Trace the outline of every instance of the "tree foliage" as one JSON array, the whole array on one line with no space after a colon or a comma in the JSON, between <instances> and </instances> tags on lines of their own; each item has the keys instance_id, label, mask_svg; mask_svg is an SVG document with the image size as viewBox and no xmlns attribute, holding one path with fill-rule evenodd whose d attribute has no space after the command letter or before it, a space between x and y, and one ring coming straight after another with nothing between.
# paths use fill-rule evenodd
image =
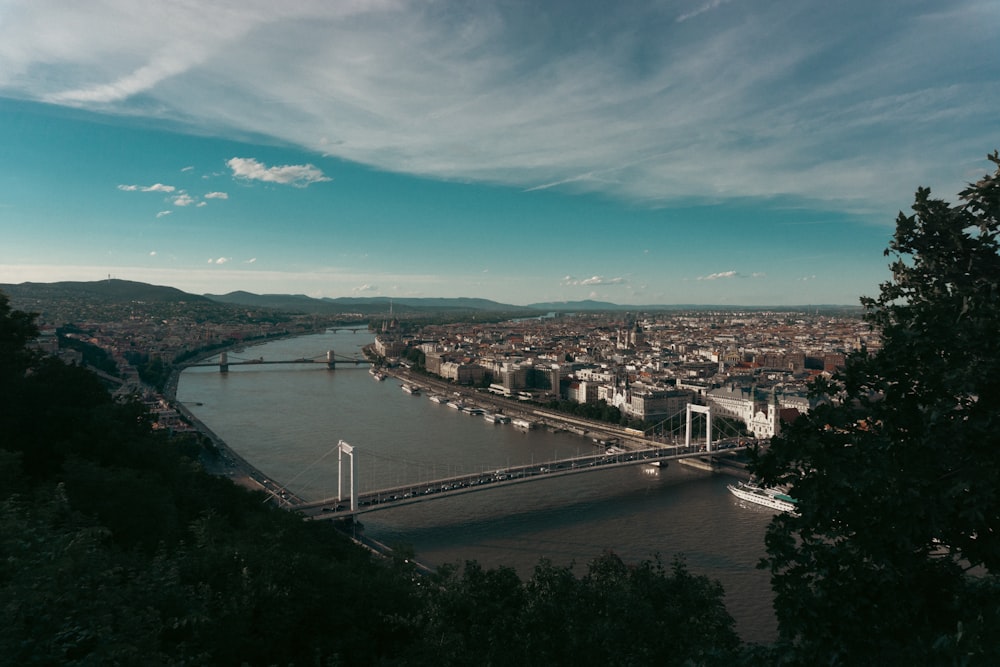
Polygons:
<instances>
[{"instance_id":1,"label":"tree foliage","mask_svg":"<svg viewBox=\"0 0 1000 667\"><path fill-rule=\"evenodd\" d=\"M995 577L1000 566L1000 353L995 341L1000 329L1000 255L997 238L1000 214L1000 160L995 152L989 158L997 169L963 191L959 206L931 197L929 189L918 189L912 215L899 214L887 253L893 278L881 286L879 297L862 299L866 320L881 332L881 348L853 353L841 374L813 386L813 393L833 399L789 427L755 460L755 472L768 484L787 484L798 501L799 514L778 516L768 530L766 565L771 569L781 635L801 662L820 661L826 664L998 664L1000 647L994 631L1000 619L1000 588Z\"/></svg>"},{"instance_id":2,"label":"tree foliage","mask_svg":"<svg viewBox=\"0 0 1000 667\"><path fill-rule=\"evenodd\" d=\"M675 560L668 570L659 559L628 566L614 554L606 553L592 561L583 577L576 577L570 567L558 567L543 559L530 579L523 583L511 568L484 569L473 561L450 573L431 594L421 634L427 638L424 647L434 652L419 659L441 666L468 664L471 655L477 664L522 666L529 665L731 665L739 644L731 618L723 606L721 585L704 577L692 575L681 560Z\"/></svg>"}]
</instances>

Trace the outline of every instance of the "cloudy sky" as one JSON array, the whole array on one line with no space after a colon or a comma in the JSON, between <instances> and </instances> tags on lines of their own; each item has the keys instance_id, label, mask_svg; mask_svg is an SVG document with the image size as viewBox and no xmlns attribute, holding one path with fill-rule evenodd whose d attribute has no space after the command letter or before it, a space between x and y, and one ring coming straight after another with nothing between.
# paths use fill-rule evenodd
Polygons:
<instances>
[{"instance_id":1,"label":"cloudy sky","mask_svg":"<svg viewBox=\"0 0 1000 667\"><path fill-rule=\"evenodd\" d=\"M947 200L990 169L984 156L1000 146L1000 4L995 0L746 0L494 1L406 0L139 2L132 0L0 0L0 283L117 278L169 285L196 293L300 293L315 296L470 296L517 304L592 298L626 304L701 303L727 305L855 304L888 277L885 249L898 211L908 210L918 185Z\"/></svg>"}]
</instances>

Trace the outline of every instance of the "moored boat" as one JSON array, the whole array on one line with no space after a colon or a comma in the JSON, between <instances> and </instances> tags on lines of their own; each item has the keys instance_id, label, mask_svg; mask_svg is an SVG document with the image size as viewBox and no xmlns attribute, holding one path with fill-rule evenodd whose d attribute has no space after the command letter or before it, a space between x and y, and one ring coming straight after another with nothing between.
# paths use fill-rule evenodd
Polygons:
<instances>
[{"instance_id":1,"label":"moored boat","mask_svg":"<svg viewBox=\"0 0 1000 667\"><path fill-rule=\"evenodd\" d=\"M734 496L742 500L781 511L796 513L796 500L777 489L761 487L749 482L740 482L735 485L731 484L726 486Z\"/></svg>"},{"instance_id":2,"label":"moored boat","mask_svg":"<svg viewBox=\"0 0 1000 667\"><path fill-rule=\"evenodd\" d=\"M418 395L420 392L420 388L417 386L408 384L404 384L400 386L404 392L409 393L413 395Z\"/></svg>"}]
</instances>

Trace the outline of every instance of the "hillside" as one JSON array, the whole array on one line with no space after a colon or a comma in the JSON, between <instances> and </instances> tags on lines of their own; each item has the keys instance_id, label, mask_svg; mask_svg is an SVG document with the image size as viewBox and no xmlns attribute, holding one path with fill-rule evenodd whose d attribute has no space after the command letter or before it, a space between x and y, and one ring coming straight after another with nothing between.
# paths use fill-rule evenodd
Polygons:
<instances>
[{"instance_id":1,"label":"hillside","mask_svg":"<svg viewBox=\"0 0 1000 667\"><path fill-rule=\"evenodd\" d=\"M187 293L172 287L152 285L146 283L114 279L85 282L71 281L44 283L27 282L18 284L0 284L0 290L9 295L13 301L27 299L48 300L70 298L86 299L94 303L111 303L132 302L155 303L209 303L206 297Z\"/></svg>"}]
</instances>

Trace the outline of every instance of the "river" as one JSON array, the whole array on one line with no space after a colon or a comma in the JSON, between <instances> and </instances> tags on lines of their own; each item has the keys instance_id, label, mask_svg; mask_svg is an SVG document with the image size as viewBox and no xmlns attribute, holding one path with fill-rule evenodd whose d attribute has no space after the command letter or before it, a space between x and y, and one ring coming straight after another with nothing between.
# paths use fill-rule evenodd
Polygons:
<instances>
[{"instance_id":1,"label":"river","mask_svg":"<svg viewBox=\"0 0 1000 667\"><path fill-rule=\"evenodd\" d=\"M744 641L773 641L776 631L768 573L754 567L764 554L763 536L773 511L740 503L725 488L733 479L673 464L662 469L641 465L556 478L436 500L362 515L366 535L388 545L411 545L419 561L430 566L476 560L487 567L512 566L527 578L541 557L584 573L587 563L609 549L630 563L660 555L667 563L677 553L684 557L691 571L719 580L726 590L726 604ZM594 452L595 442L583 436L538 430L528 432L481 419L402 391L397 380L375 381L363 365L340 364L333 372L321 364L232 366L228 375L211 368L192 368L181 373L176 398L252 465L309 501L337 495L338 440L354 445L355 477L358 492L410 482L533 463ZM280 340L228 354L230 361L258 358L269 360L313 358L335 349L337 356L361 356L361 348L372 341L372 334L340 332Z\"/></svg>"}]
</instances>

